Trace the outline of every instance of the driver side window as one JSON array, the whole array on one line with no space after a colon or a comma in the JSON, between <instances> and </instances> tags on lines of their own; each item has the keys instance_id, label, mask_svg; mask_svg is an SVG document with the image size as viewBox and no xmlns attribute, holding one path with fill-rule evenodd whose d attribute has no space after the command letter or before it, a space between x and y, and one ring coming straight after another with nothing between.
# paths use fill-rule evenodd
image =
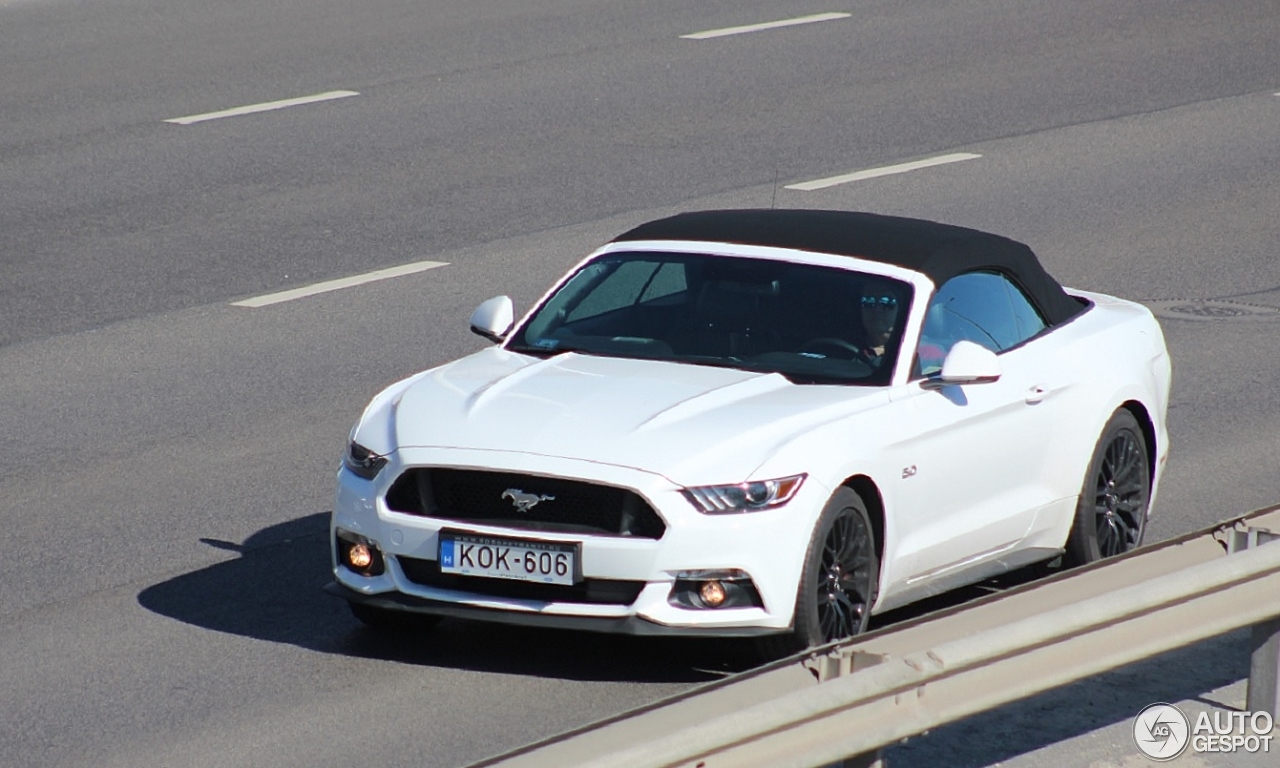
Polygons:
<instances>
[{"instance_id":1,"label":"driver side window","mask_svg":"<svg viewBox=\"0 0 1280 768\"><path fill-rule=\"evenodd\" d=\"M946 282L934 295L926 313L917 359L917 369L922 376L939 371L946 354L957 341L969 340L998 353L1024 342L1042 331L1047 326L1039 313L1019 288L1003 275L990 272L974 272L957 276Z\"/></svg>"}]
</instances>

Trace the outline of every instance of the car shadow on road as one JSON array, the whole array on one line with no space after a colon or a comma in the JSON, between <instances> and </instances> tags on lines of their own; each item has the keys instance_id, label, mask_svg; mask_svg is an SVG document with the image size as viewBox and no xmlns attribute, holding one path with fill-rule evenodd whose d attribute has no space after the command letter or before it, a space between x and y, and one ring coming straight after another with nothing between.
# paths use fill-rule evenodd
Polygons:
<instances>
[{"instance_id":1,"label":"car shadow on road","mask_svg":"<svg viewBox=\"0 0 1280 768\"><path fill-rule=\"evenodd\" d=\"M706 682L746 669L753 662L745 650L733 644L714 641L619 636L519 627L449 619L426 631L394 633L369 629L353 618L343 601L321 591L329 581L328 513L316 513L263 529L241 543L201 538L210 547L236 553L233 558L146 588L138 596L139 604L152 612L203 628L322 652L429 666L575 680L646 682Z\"/></svg>"},{"instance_id":2,"label":"car shadow on road","mask_svg":"<svg viewBox=\"0 0 1280 768\"><path fill-rule=\"evenodd\" d=\"M605 682L696 683L712 681L749 668L756 660L741 646L721 641L630 637L518 627L450 619L427 631L392 635L366 628L353 618L342 601L321 591L330 579L326 513L316 513L263 529L242 543L202 539L207 546L236 553L231 559L148 587L137 596L141 606L158 614L206 629L333 654L427 666L536 677ZM948 765L954 768L979 768L1024 756L1113 724L1128 723L1149 703L1193 699L1248 676L1247 636L1236 632L959 721L885 750L888 762L897 767ZM1035 577L1026 571L876 618L878 627L943 609Z\"/></svg>"}]
</instances>

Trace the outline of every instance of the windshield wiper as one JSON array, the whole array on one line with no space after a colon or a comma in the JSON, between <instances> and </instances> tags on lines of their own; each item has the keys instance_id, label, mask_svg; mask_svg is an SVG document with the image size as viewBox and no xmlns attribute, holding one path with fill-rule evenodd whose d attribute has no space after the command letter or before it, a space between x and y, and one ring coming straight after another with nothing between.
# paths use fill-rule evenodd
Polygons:
<instances>
[{"instance_id":1,"label":"windshield wiper","mask_svg":"<svg viewBox=\"0 0 1280 768\"><path fill-rule=\"evenodd\" d=\"M545 347L525 345L515 345L505 348L509 351L547 358L570 352L588 356L600 356L613 357L617 355L607 352L580 347L561 345L554 347Z\"/></svg>"},{"instance_id":2,"label":"windshield wiper","mask_svg":"<svg viewBox=\"0 0 1280 768\"><path fill-rule=\"evenodd\" d=\"M668 359L674 362L680 362L706 366L727 368L757 372L774 372L772 369L753 364L742 358L733 356L713 355L679 355Z\"/></svg>"}]
</instances>

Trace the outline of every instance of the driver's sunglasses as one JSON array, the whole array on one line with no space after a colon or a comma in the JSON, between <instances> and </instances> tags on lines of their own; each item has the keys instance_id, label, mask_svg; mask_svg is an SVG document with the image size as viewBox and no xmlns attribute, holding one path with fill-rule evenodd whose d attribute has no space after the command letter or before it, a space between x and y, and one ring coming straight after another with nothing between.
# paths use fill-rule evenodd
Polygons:
<instances>
[{"instance_id":1,"label":"driver's sunglasses","mask_svg":"<svg viewBox=\"0 0 1280 768\"><path fill-rule=\"evenodd\" d=\"M870 308L889 309L896 308L898 301L896 297L890 296L862 296L861 303L864 308Z\"/></svg>"}]
</instances>

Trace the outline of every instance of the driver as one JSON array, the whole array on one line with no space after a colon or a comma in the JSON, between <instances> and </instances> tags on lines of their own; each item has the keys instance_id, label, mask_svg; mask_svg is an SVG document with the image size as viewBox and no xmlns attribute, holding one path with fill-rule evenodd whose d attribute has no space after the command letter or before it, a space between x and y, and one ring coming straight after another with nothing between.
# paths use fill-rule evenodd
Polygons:
<instances>
[{"instance_id":1,"label":"driver","mask_svg":"<svg viewBox=\"0 0 1280 768\"><path fill-rule=\"evenodd\" d=\"M865 341L863 359L877 366L885 354L887 345L892 337L900 318L902 301L899 288L892 281L875 278L870 278L863 283L860 298L861 316L865 334Z\"/></svg>"}]
</instances>

